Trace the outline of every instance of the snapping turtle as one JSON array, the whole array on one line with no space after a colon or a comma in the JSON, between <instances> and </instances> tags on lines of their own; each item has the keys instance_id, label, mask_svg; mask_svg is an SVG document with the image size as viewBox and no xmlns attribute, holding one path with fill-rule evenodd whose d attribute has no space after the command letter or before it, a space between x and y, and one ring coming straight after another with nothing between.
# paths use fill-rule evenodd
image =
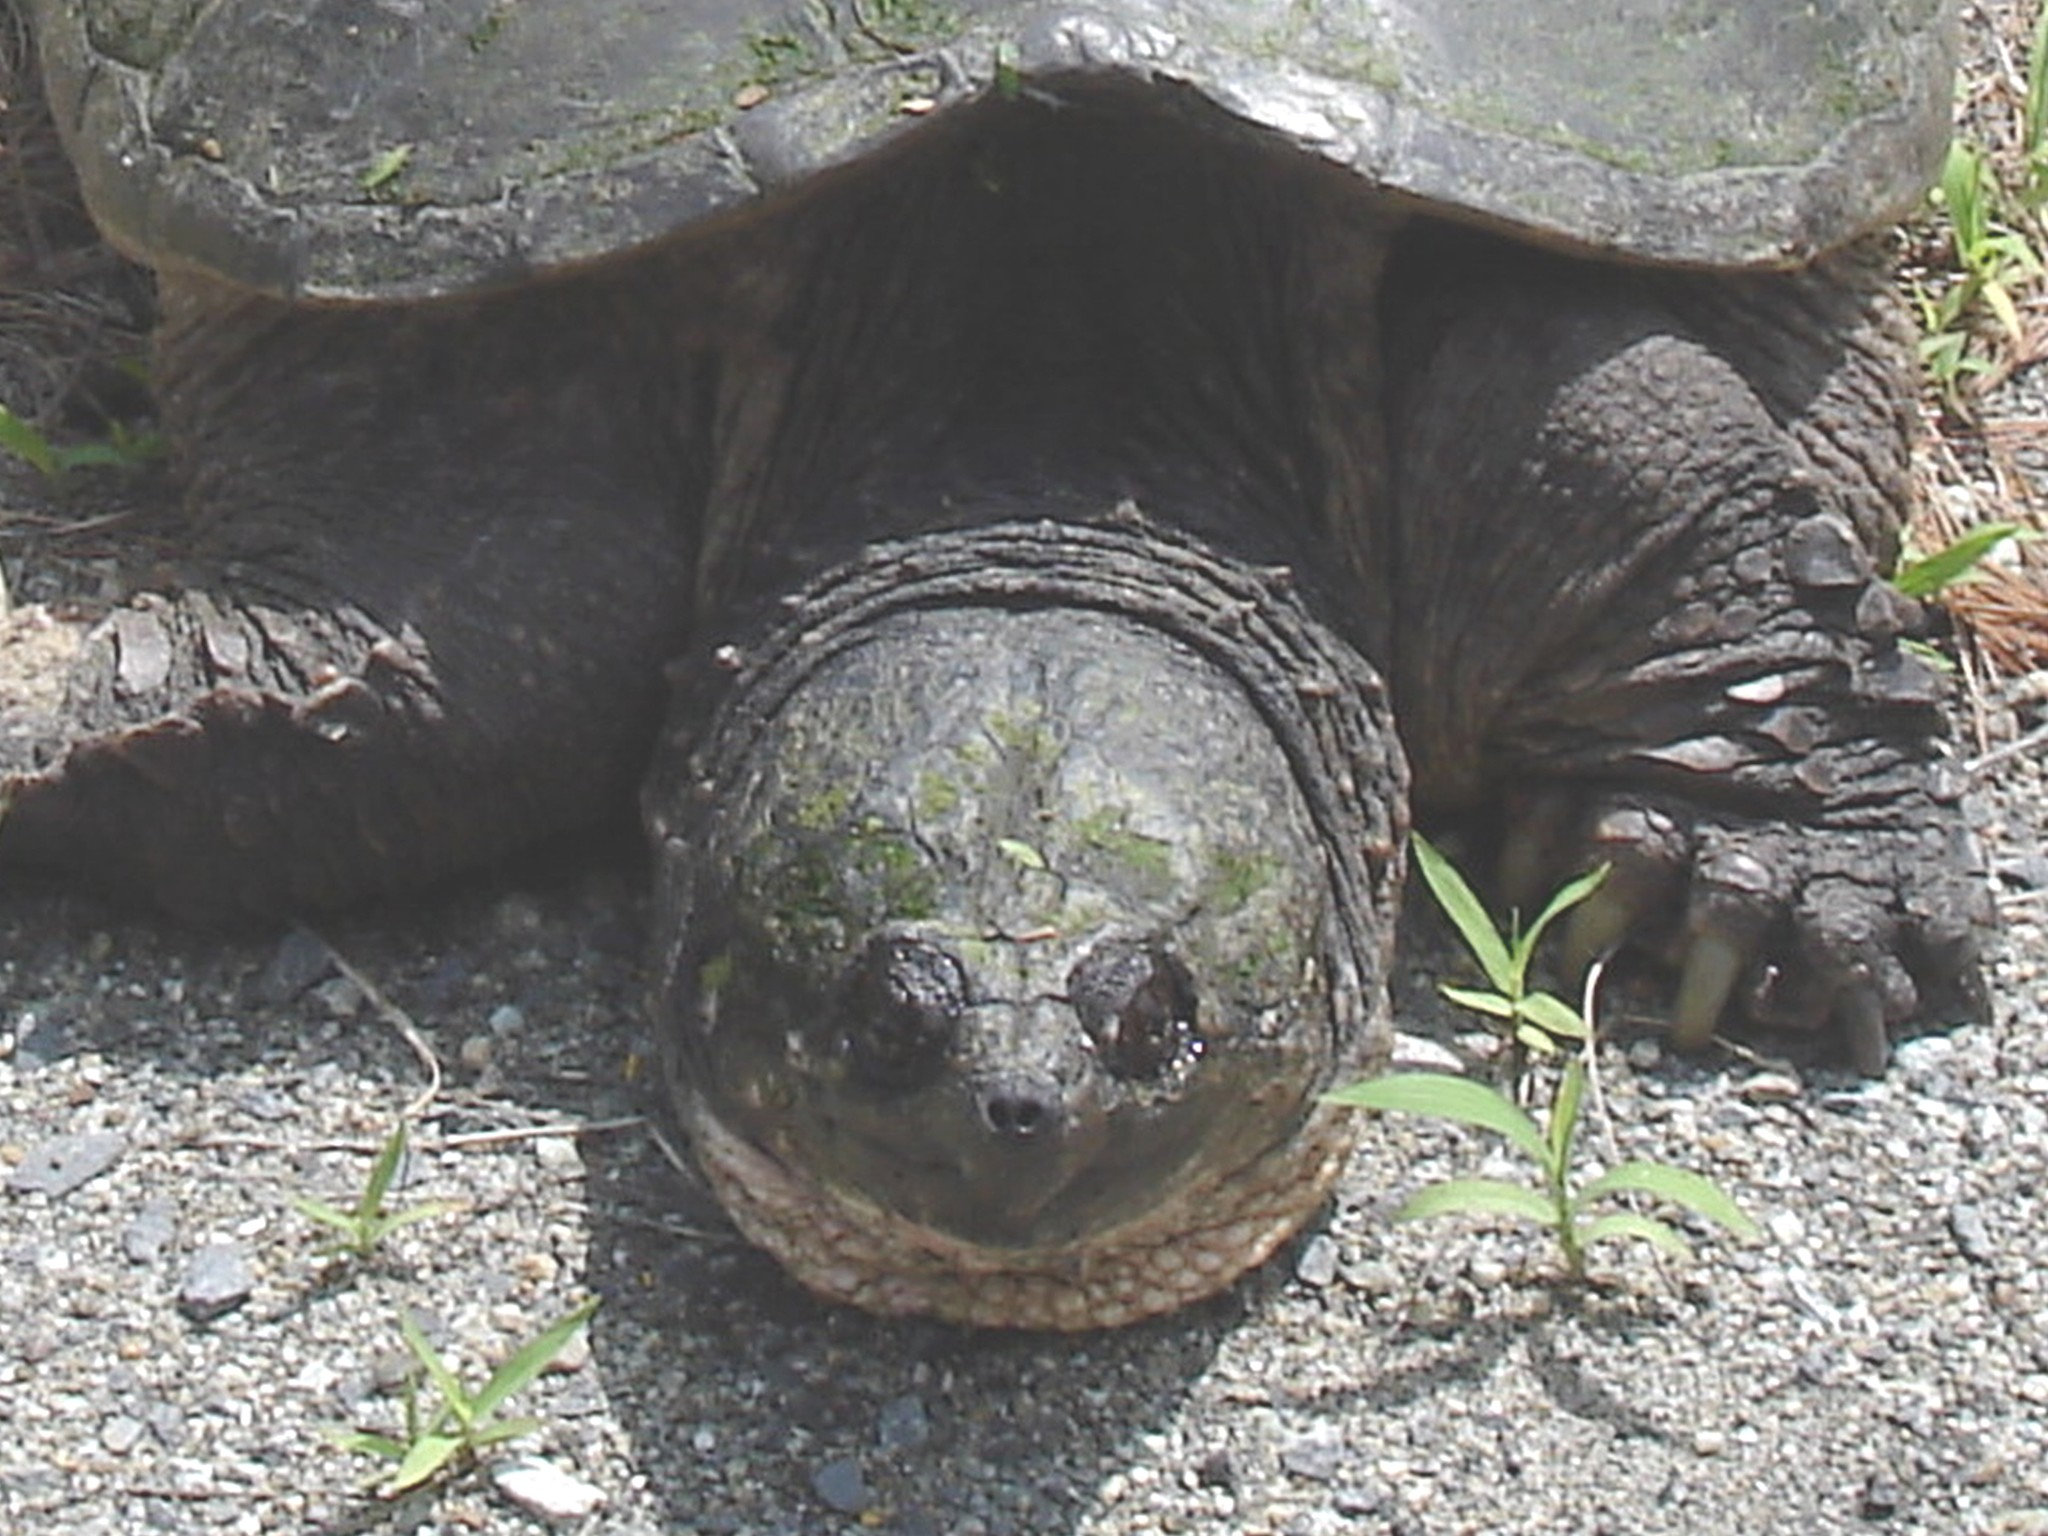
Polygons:
<instances>
[{"instance_id":1,"label":"snapping turtle","mask_svg":"<svg viewBox=\"0 0 2048 1536\"><path fill-rule=\"evenodd\" d=\"M1014 0L528 0L398 4L31 0L49 92L89 204L109 238L159 273L155 384L190 502L177 570L96 621L25 610L0 635L0 870L50 869L201 918L327 905L437 876L643 791L659 867L653 979L678 1110L740 1225L825 1295L988 1324L1091 1326L1159 1312L1227 1284L1316 1207L1346 1150L1320 1089L1385 1059L1389 959L1409 812L1495 814L1510 897L1596 857L1615 871L1571 935L1581 958L1622 942L1673 966L1675 1028L1694 1041L1722 1020L1796 1028L1876 1069L1894 1029L1982 1007L1972 937L1987 903L1950 790L1935 680L1898 645L1918 611L1880 580L1909 501L1910 354L1888 298L1880 225L1912 203L1945 141L1952 39L1944 0L1524 7L1493 0L1101 0L1087 7Z\"/></svg>"}]
</instances>

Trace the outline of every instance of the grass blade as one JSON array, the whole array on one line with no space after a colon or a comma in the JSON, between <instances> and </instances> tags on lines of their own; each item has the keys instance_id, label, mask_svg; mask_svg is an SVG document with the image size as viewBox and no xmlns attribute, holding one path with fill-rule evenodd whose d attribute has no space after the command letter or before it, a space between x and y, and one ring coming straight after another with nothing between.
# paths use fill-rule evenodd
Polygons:
<instances>
[{"instance_id":1,"label":"grass blade","mask_svg":"<svg viewBox=\"0 0 2048 1536\"><path fill-rule=\"evenodd\" d=\"M363 1191L358 1209L359 1216L366 1221L380 1213L406 1149L407 1133L405 1123L401 1120L396 1125L377 1156Z\"/></svg>"},{"instance_id":2,"label":"grass blade","mask_svg":"<svg viewBox=\"0 0 2048 1536\"><path fill-rule=\"evenodd\" d=\"M426 1338L408 1310L400 1317L401 1330L409 1349L427 1372L442 1397L447 1409L465 1429L475 1422L478 1411L459 1381Z\"/></svg>"},{"instance_id":3,"label":"grass blade","mask_svg":"<svg viewBox=\"0 0 2048 1536\"><path fill-rule=\"evenodd\" d=\"M1649 1242L1674 1258L1690 1259L1694 1252L1683 1236L1664 1222L1630 1212L1621 1212L1603 1216L1581 1227L1578 1240L1582 1249L1599 1242L1634 1238Z\"/></svg>"},{"instance_id":4,"label":"grass blade","mask_svg":"<svg viewBox=\"0 0 2048 1536\"><path fill-rule=\"evenodd\" d=\"M414 1441L383 1490L387 1497L407 1491L428 1481L447 1465L463 1444L459 1437L431 1433Z\"/></svg>"},{"instance_id":5,"label":"grass blade","mask_svg":"<svg viewBox=\"0 0 2048 1536\"><path fill-rule=\"evenodd\" d=\"M474 1400L471 1408L477 1417L488 1417L493 1409L534 1380L550 1360L562 1350L576 1330L586 1324L598 1308L601 1298L591 1297L529 1341L499 1366Z\"/></svg>"},{"instance_id":6,"label":"grass blade","mask_svg":"<svg viewBox=\"0 0 2048 1536\"><path fill-rule=\"evenodd\" d=\"M1506 1215L1524 1218L1544 1226L1554 1226L1559 1216L1551 1200L1530 1188L1492 1179L1468 1178L1447 1180L1423 1188L1410 1197L1396 1213L1396 1220L1419 1220L1445 1215Z\"/></svg>"},{"instance_id":7,"label":"grass blade","mask_svg":"<svg viewBox=\"0 0 2048 1536\"><path fill-rule=\"evenodd\" d=\"M1401 1073L1353 1084L1326 1095L1328 1102L1392 1113L1415 1114L1459 1122L1499 1133L1545 1167L1548 1147L1534 1121L1492 1087L1469 1079L1438 1073Z\"/></svg>"},{"instance_id":8,"label":"grass blade","mask_svg":"<svg viewBox=\"0 0 2048 1536\"><path fill-rule=\"evenodd\" d=\"M1517 943L1515 958L1524 968L1546 928L1558 917L1584 901L1605 881L1611 866L1603 863L1597 868L1571 881L1559 889Z\"/></svg>"},{"instance_id":9,"label":"grass blade","mask_svg":"<svg viewBox=\"0 0 2048 1536\"><path fill-rule=\"evenodd\" d=\"M1545 1137L1549 1155L1545 1170L1554 1182L1562 1179L1564 1170L1570 1166L1572 1147L1578 1123L1587 1074L1583 1059L1575 1057L1566 1067L1550 1109Z\"/></svg>"},{"instance_id":10,"label":"grass blade","mask_svg":"<svg viewBox=\"0 0 2048 1536\"><path fill-rule=\"evenodd\" d=\"M1619 1192L1639 1192L1676 1204L1748 1240L1761 1236L1760 1229L1718 1185L1698 1174L1668 1165L1638 1161L1621 1164L1585 1185L1576 1199L1581 1207L1593 1200Z\"/></svg>"},{"instance_id":11,"label":"grass blade","mask_svg":"<svg viewBox=\"0 0 2048 1536\"><path fill-rule=\"evenodd\" d=\"M1416 864L1441 908L1452 921L1493 985L1503 992L1515 990L1515 969L1512 958L1481 903L1461 875L1428 840L1417 834L1410 843Z\"/></svg>"},{"instance_id":12,"label":"grass blade","mask_svg":"<svg viewBox=\"0 0 2048 1536\"><path fill-rule=\"evenodd\" d=\"M1994 522L1974 527L1940 551L1902 565L1892 579L1894 588L1907 597L1921 599L1934 596L1968 573L2003 541L2020 533L2020 525L2012 522Z\"/></svg>"}]
</instances>

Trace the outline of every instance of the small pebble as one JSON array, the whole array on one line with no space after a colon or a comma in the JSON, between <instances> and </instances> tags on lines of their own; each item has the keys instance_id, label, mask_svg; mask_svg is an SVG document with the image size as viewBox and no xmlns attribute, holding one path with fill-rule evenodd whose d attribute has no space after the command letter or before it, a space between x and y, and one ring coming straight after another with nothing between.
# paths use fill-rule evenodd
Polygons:
<instances>
[{"instance_id":1,"label":"small pebble","mask_svg":"<svg viewBox=\"0 0 2048 1536\"><path fill-rule=\"evenodd\" d=\"M1781 1246L1791 1246L1801 1241L1806 1233L1805 1223L1795 1211L1781 1210L1772 1213L1764 1220L1764 1225L1772 1240Z\"/></svg>"},{"instance_id":2,"label":"small pebble","mask_svg":"<svg viewBox=\"0 0 2048 1536\"><path fill-rule=\"evenodd\" d=\"M930 1421L923 1400L914 1394L906 1394L891 1399L883 1405L877 1419L877 1437L881 1448L886 1452L918 1449L928 1443L931 1435Z\"/></svg>"},{"instance_id":3,"label":"small pebble","mask_svg":"<svg viewBox=\"0 0 2048 1536\"><path fill-rule=\"evenodd\" d=\"M496 1042L492 1035L481 1033L465 1037L459 1048L459 1060L465 1069L475 1072L482 1072L491 1064L495 1052Z\"/></svg>"},{"instance_id":4,"label":"small pebble","mask_svg":"<svg viewBox=\"0 0 2048 1536\"><path fill-rule=\"evenodd\" d=\"M494 1035L503 1036L517 1033L524 1027L525 1019L522 1009L512 1004L502 1004L493 1010L486 1021L486 1027Z\"/></svg>"},{"instance_id":5,"label":"small pebble","mask_svg":"<svg viewBox=\"0 0 2048 1536\"><path fill-rule=\"evenodd\" d=\"M1281 1465L1294 1476L1322 1483L1333 1483L1343 1468L1343 1448L1341 1440L1334 1431L1320 1431L1298 1436L1282 1446L1279 1455Z\"/></svg>"},{"instance_id":6,"label":"small pebble","mask_svg":"<svg viewBox=\"0 0 2048 1536\"><path fill-rule=\"evenodd\" d=\"M1317 1233L1305 1243L1297 1259L1295 1271L1298 1279L1308 1286L1319 1288L1328 1286L1337 1278L1340 1254L1337 1242L1326 1233Z\"/></svg>"},{"instance_id":7,"label":"small pebble","mask_svg":"<svg viewBox=\"0 0 2048 1536\"><path fill-rule=\"evenodd\" d=\"M280 1006L291 1002L329 974L333 967L333 957L326 944L307 929L294 929L281 940L267 967L251 987L255 1002L270 1006Z\"/></svg>"},{"instance_id":8,"label":"small pebble","mask_svg":"<svg viewBox=\"0 0 2048 1536\"><path fill-rule=\"evenodd\" d=\"M247 1251L238 1243L210 1243L194 1252L178 1289L178 1307L190 1319L201 1322L217 1319L245 1303L255 1287Z\"/></svg>"},{"instance_id":9,"label":"small pebble","mask_svg":"<svg viewBox=\"0 0 2048 1536\"><path fill-rule=\"evenodd\" d=\"M1859 1512L1865 1519L1885 1519L1897 1513L1904 1502L1904 1492L1897 1478L1889 1470L1881 1468L1871 1474L1864 1487L1861 1497Z\"/></svg>"},{"instance_id":10,"label":"small pebble","mask_svg":"<svg viewBox=\"0 0 2048 1536\"><path fill-rule=\"evenodd\" d=\"M580 1176L584 1170L580 1153L573 1138L566 1136L542 1136L535 1138L533 1145L536 1158L544 1170L565 1177Z\"/></svg>"},{"instance_id":11,"label":"small pebble","mask_svg":"<svg viewBox=\"0 0 2048 1536\"><path fill-rule=\"evenodd\" d=\"M1784 1072L1766 1071L1754 1074L1741 1084L1738 1091L1742 1099L1750 1103L1785 1103L1798 1100L1803 1094L1803 1084L1797 1076Z\"/></svg>"},{"instance_id":12,"label":"small pebble","mask_svg":"<svg viewBox=\"0 0 2048 1536\"><path fill-rule=\"evenodd\" d=\"M1959 1252L1967 1259L1975 1263L1989 1264L1997 1257L1997 1250L1982 1209L1973 1203L1957 1201L1949 1210L1949 1227Z\"/></svg>"},{"instance_id":13,"label":"small pebble","mask_svg":"<svg viewBox=\"0 0 2048 1536\"><path fill-rule=\"evenodd\" d=\"M124 1253L131 1262L139 1264L154 1263L176 1237L177 1207L169 1198L158 1196L146 1201L123 1230L121 1240Z\"/></svg>"},{"instance_id":14,"label":"small pebble","mask_svg":"<svg viewBox=\"0 0 2048 1536\"><path fill-rule=\"evenodd\" d=\"M1727 1439L1725 1432L1714 1429L1703 1429L1696 1432L1693 1437L1693 1448L1696 1454L1702 1457L1711 1457L1720 1455L1726 1449Z\"/></svg>"},{"instance_id":15,"label":"small pebble","mask_svg":"<svg viewBox=\"0 0 2048 1536\"><path fill-rule=\"evenodd\" d=\"M507 1500L527 1512L552 1521L578 1520L591 1515L607 1501L603 1490L536 1457L516 1457L493 1465L490 1475L493 1484Z\"/></svg>"},{"instance_id":16,"label":"small pebble","mask_svg":"<svg viewBox=\"0 0 2048 1536\"><path fill-rule=\"evenodd\" d=\"M858 1515L872 1507L873 1497L858 1463L850 1457L838 1457L818 1467L812 1474L811 1485L818 1498L834 1511L849 1515Z\"/></svg>"},{"instance_id":17,"label":"small pebble","mask_svg":"<svg viewBox=\"0 0 2048 1536\"><path fill-rule=\"evenodd\" d=\"M1631 1067L1638 1071L1648 1071L1659 1065L1664 1057L1662 1047L1656 1040L1645 1038L1634 1042L1627 1048L1626 1059Z\"/></svg>"},{"instance_id":18,"label":"small pebble","mask_svg":"<svg viewBox=\"0 0 2048 1536\"><path fill-rule=\"evenodd\" d=\"M112 1167L127 1149L126 1138L114 1132L93 1132L54 1137L30 1148L9 1179L9 1188L18 1193L40 1193L52 1198L62 1198Z\"/></svg>"},{"instance_id":19,"label":"small pebble","mask_svg":"<svg viewBox=\"0 0 2048 1536\"><path fill-rule=\"evenodd\" d=\"M138 1444L147 1430L147 1426L140 1420L126 1414L116 1414L105 1422L101 1430L101 1443L109 1453L119 1456L125 1456Z\"/></svg>"}]
</instances>

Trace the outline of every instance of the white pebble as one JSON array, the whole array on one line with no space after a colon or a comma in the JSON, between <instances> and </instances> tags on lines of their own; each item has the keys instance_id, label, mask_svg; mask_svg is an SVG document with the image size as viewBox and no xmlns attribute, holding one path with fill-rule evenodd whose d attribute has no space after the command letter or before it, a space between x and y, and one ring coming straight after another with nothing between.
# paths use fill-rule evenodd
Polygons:
<instances>
[{"instance_id":1,"label":"white pebble","mask_svg":"<svg viewBox=\"0 0 2048 1536\"><path fill-rule=\"evenodd\" d=\"M605 1495L600 1488L534 1457L518 1457L496 1464L491 1471L492 1482L509 1501L526 1511L550 1520L563 1521L584 1518L605 1504Z\"/></svg>"}]
</instances>

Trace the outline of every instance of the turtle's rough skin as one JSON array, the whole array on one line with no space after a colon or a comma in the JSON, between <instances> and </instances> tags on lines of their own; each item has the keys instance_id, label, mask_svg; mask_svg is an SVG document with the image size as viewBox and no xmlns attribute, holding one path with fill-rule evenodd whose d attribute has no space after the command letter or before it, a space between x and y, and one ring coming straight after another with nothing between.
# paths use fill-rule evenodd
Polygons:
<instances>
[{"instance_id":1,"label":"turtle's rough skin","mask_svg":"<svg viewBox=\"0 0 2048 1536\"><path fill-rule=\"evenodd\" d=\"M44 870L204 919L332 905L438 877L643 793L658 866L652 982L678 1110L734 1218L813 1288L881 1310L1060 1328L1126 1322L1221 1288L1313 1213L1347 1148L1320 1091L1385 1059L1388 961L1410 808L1441 819L1506 808L1502 885L1523 899L1595 857L1616 869L1569 935L1580 957L1620 943L1671 962L1677 1031L1785 1025L1875 1071L1893 1033L1982 1008L1973 943L1989 903L1946 777L1937 681L1899 647L1921 616L1881 580L1909 504L1910 356L1872 227L1914 194L1941 139L1947 35L1939 6L1880 0L1624 25L1647 96L1774 132L1705 146L1572 84L1577 56L1496 47L1494 3L1421 8L1388 34L1338 8L1121 4L1086 13L1012 3L838 9L702 5L705 52L661 53L629 24L577 30L577 2L363 23L315 5L305 35L232 29L239 3L126 7L46 0L36 10L59 123L109 235L158 268L157 394L188 490L180 570L101 618L27 608L0 622L0 872ZM546 158L466 94L577 47L562 73L697 106ZM367 127L342 109L374 77L394 118Z\"/></svg>"}]
</instances>

